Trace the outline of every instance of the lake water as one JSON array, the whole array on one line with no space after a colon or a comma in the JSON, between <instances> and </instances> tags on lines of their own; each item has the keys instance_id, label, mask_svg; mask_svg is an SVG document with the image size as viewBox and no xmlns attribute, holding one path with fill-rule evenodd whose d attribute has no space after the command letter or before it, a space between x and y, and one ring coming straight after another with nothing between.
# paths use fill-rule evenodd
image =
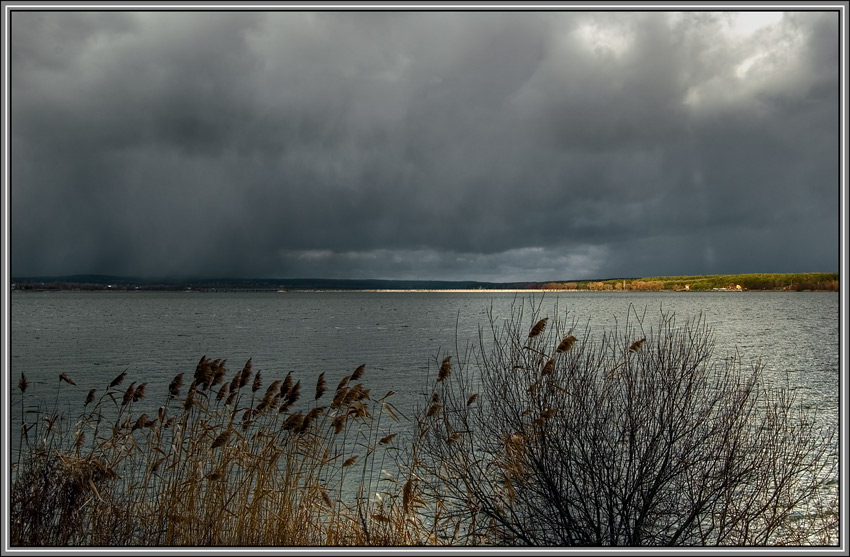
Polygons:
<instances>
[{"instance_id":1,"label":"lake water","mask_svg":"<svg viewBox=\"0 0 850 557\"><path fill-rule=\"evenodd\" d=\"M330 389L360 364L367 364L363 380L375 395L396 390L395 405L408 412L421 397L426 372L434 373L443 357L477 338L479 326L487 326L489 309L499 322L509 317L512 304L526 300L540 305L542 316L575 318L598 333L625 321L631 307L646 315L646 325L656 325L658 311L674 312L679 323L702 312L715 334L718 359L739 351L746 363L761 358L771 378L782 383L787 379L807 406L817 406L823 423L837 425L839 398L839 293L718 292L694 293L553 292L530 294L479 292L258 292L254 293L132 292L13 292L11 296L11 377L4 378L14 387L23 371L31 385L26 397L52 408L58 395L59 409L78 413L89 388L103 391L108 383L126 368L128 376L124 383L148 381L146 399L155 407L164 402L171 379L183 371L189 383L200 356L227 359L228 379L250 358L266 384L291 372L309 394L320 372L324 372ZM20 391L12 389L12 428L20 402ZM78 386L65 385L57 392L59 374L65 372Z\"/></svg>"}]
</instances>

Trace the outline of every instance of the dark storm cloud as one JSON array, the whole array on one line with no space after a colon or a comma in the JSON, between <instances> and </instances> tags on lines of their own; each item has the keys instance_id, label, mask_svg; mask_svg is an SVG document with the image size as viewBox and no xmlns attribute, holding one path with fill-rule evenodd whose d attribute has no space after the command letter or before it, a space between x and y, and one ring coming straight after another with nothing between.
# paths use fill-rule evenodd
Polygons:
<instances>
[{"instance_id":1,"label":"dark storm cloud","mask_svg":"<svg viewBox=\"0 0 850 557\"><path fill-rule=\"evenodd\" d=\"M798 12L754 20L721 13L507 12L339 12L98 13L18 12L12 14L12 275L104 273L143 275L294 276L532 280L702 273L832 271L838 267L838 13Z\"/></svg>"}]
</instances>

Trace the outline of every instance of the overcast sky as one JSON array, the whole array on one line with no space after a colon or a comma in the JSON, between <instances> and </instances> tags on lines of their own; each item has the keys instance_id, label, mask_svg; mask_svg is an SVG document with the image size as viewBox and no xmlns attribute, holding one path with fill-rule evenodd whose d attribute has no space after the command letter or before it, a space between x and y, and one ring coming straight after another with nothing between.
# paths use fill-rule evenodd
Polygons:
<instances>
[{"instance_id":1,"label":"overcast sky","mask_svg":"<svg viewBox=\"0 0 850 557\"><path fill-rule=\"evenodd\" d=\"M31 12L11 13L11 276L93 273L151 276L296 277L533 281L719 273L839 271L839 12L423 12Z\"/></svg>"}]
</instances>

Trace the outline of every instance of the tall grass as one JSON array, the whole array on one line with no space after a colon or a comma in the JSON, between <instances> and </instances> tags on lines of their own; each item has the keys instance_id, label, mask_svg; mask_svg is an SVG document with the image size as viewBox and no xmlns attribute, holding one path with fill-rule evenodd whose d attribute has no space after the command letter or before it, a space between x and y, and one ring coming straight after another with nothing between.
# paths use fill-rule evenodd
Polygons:
<instances>
[{"instance_id":1,"label":"tall grass","mask_svg":"<svg viewBox=\"0 0 850 557\"><path fill-rule=\"evenodd\" d=\"M341 382L334 393L328 393L323 374L310 392L290 376L266 383L260 373L253 374L251 359L229 379L225 360L201 358L188 387L182 373L172 380L155 416L136 412L134 406L151 391L145 383L127 383L126 372L112 380L97 399L93 391L86 398L83 411L74 419L56 412L23 421L20 440L23 457L15 466L11 506L12 546L199 546L408 545L418 542L417 520L393 498L392 479L373 473L394 449L393 434L386 430L400 419L391 402L392 393L374 396L361 380L366 366L361 366ZM19 393L26 397L26 378L22 376ZM383 489L390 495L374 497Z\"/></svg>"},{"instance_id":2,"label":"tall grass","mask_svg":"<svg viewBox=\"0 0 850 557\"><path fill-rule=\"evenodd\" d=\"M738 357L717 362L710 329L699 318L679 325L671 315L661 315L657 328L644 328L643 320L627 319L623 331L597 336L560 316L542 316L536 306L527 314L523 302L502 325L493 315L477 346L435 358L434 374L414 416L406 419L392 403L393 392L371 393L363 364L332 388L322 375L304 386L290 374L271 380L254 371L251 359L232 374L225 360L202 357L191 376L180 373L165 387L132 380L124 371L99 390L89 391L77 416L56 410L23 414L29 381L21 374L16 402L21 405L20 453L12 468L11 546L167 546L662 545L832 545L838 541L834 430L821 428L796 402L790 389L769 386L759 364L745 370ZM57 391L74 387L73 379L62 373L56 383ZM158 396L158 406L139 403Z\"/></svg>"}]
</instances>

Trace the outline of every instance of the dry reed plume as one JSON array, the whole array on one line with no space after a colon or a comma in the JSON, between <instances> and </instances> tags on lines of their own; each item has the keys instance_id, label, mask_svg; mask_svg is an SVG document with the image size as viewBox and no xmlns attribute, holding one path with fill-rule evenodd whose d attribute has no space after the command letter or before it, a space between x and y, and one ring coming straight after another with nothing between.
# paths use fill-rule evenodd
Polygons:
<instances>
[{"instance_id":1,"label":"dry reed plume","mask_svg":"<svg viewBox=\"0 0 850 557\"><path fill-rule=\"evenodd\" d=\"M82 413L73 420L59 412L31 419L21 413L20 457L13 471L11 538L12 546L247 546L412 545L422 541L416 530L419 521L393 502L391 482L372 473L374 466L387 467L395 435L385 429L398 421L389 395L374 400L361 382L347 389L342 381L332 407L317 404L328 387L323 373L318 377L315 399L298 407L301 383L288 374L284 379L271 381L262 392L262 372L254 372L251 359L227 382L225 360L204 357L197 363L191 384L181 399L184 373L176 375L161 395L163 402L153 414L133 410L147 394L148 383L132 382L126 389L117 390L128 374L126 370L110 382L99 398L93 388L85 398ZM29 383L23 374L17 385L23 397ZM366 369L361 364L349 378L360 379ZM63 372L59 384L76 384ZM369 499L365 493L378 494L379 499Z\"/></svg>"}]
</instances>

